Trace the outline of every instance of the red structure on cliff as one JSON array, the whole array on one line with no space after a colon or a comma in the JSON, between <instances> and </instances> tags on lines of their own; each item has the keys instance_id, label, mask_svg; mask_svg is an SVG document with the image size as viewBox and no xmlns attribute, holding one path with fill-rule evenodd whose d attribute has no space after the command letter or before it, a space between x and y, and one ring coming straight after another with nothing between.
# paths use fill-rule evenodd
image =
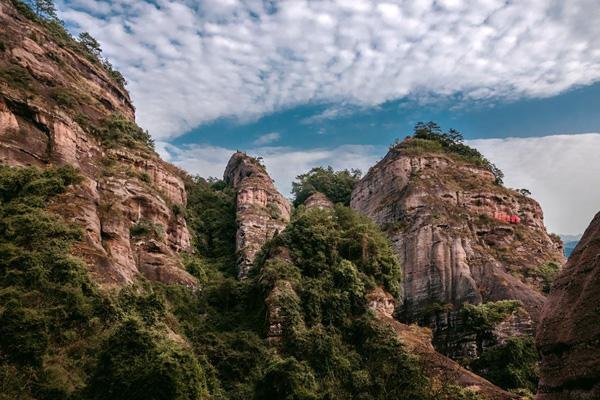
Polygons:
<instances>
[{"instance_id":1,"label":"red structure on cliff","mask_svg":"<svg viewBox=\"0 0 600 400\"><path fill-rule=\"evenodd\" d=\"M501 212L495 212L493 216L496 220L513 224L518 224L521 222L521 218L517 215L514 215Z\"/></svg>"}]
</instances>

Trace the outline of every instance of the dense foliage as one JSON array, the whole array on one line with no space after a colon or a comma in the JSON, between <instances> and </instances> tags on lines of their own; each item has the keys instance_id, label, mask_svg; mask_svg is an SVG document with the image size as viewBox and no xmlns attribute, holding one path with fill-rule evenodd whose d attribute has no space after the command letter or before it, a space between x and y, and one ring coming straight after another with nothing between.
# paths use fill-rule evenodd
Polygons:
<instances>
[{"instance_id":1,"label":"dense foliage","mask_svg":"<svg viewBox=\"0 0 600 400\"><path fill-rule=\"evenodd\" d=\"M411 140L402 142L396 141L392 146L392 148L400 147L405 148L410 148L424 151L441 152L445 152L457 156L466 161L480 165L488 169L494 174L497 184L502 184L504 176L503 172L496 166L488 160L476 149L464 144L464 139L462 133L454 129L449 129L446 133L434 122L430 122L424 123L419 121L415 126Z\"/></svg>"},{"instance_id":2,"label":"dense foliage","mask_svg":"<svg viewBox=\"0 0 600 400\"><path fill-rule=\"evenodd\" d=\"M335 203L341 203L347 206L350 204L351 193L354 187L361 177L361 171L356 169L334 171L332 167L328 166L327 168L319 167L311 169L308 173L302 174L296 177L296 181L292 183L292 192L294 196L294 205L299 207L312 194L316 192L320 192L326 195L328 199Z\"/></svg>"},{"instance_id":3,"label":"dense foliage","mask_svg":"<svg viewBox=\"0 0 600 400\"><path fill-rule=\"evenodd\" d=\"M71 246L81 239L81 230L49 210L54 198L64 193L68 186L80 180L72 168L53 168L43 171L33 168L12 168L1 166L0 174L0 399L66 399L70 398L93 399L124 398L199 399L205 391L204 373L193 353L184 352L180 346L164 337L164 321L168 320L168 310L164 298L151 287L131 287L115 295L101 293L89 277L84 263L70 255Z\"/></svg>"},{"instance_id":4,"label":"dense foliage","mask_svg":"<svg viewBox=\"0 0 600 400\"><path fill-rule=\"evenodd\" d=\"M476 360L471 365L474 371L499 386L508 389L525 389L531 393L535 393L539 377L538 372L538 365L539 357L532 337L514 337L508 339L506 343L495 346L487 350Z\"/></svg>"}]
</instances>

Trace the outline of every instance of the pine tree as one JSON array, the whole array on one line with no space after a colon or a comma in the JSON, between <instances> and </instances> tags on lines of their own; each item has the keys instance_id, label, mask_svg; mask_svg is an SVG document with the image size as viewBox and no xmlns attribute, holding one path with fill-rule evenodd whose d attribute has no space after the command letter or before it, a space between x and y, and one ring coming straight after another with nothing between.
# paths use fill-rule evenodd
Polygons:
<instances>
[{"instance_id":1,"label":"pine tree","mask_svg":"<svg viewBox=\"0 0 600 400\"><path fill-rule=\"evenodd\" d=\"M34 0L33 3L34 9L37 15L40 17L51 20L58 20L56 8L53 0Z\"/></svg>"},{"instance_id":2,"label":"pine tree","mask_svg":"<svg viewBox=\"0 0 600 400\"><path fill-rule=\"evenodd\" d=\"M100 44L93 36L87 32L80 33L78 38L80 43L87 49L90 53L99 58L102 52Z\"/></svg>"}]
</instances>

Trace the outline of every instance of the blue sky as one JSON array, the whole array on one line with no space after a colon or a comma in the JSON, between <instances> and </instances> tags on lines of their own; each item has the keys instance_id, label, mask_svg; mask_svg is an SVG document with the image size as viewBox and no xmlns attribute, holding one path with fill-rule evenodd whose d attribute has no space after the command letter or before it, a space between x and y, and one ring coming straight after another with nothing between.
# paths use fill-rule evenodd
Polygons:
<instances>
[{"instance_id":1,"label":"blue sky","mask_svg":"<svg viewBox=\"0 0 600 400\"><path fill-rule=\"evenodd\" d=\"M100 41L107 57L125 74L137 110L137 121L153 135L162 156L191 172L206 176L220 176L231 152L240 149L262 157L281 191L287 196L294 176L316 165L366 169L383 156L394 138L407 136L416 122L434 120L444 127L460 129L468 140L505 171L507 186L529 188L543 206L549 228L557 233L580 233L600 205L600 185L594 185L600 175L600 13L596 0L517 0L411 0L292 0L280 1L242 0L58 0L60 15L74 33L87 30Z\"/></svg>"}]
</instances>

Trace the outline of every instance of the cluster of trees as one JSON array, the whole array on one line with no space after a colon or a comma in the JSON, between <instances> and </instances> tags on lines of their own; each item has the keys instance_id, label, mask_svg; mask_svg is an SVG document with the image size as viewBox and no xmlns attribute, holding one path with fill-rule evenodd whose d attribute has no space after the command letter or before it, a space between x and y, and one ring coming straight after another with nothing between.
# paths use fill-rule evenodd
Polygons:
<instances>
[{"instance_id":1,"label":"cluster of trees","mask_svg":"<svg viewBox=\"0 0 600 400\"><path fill-rule=\"evenodd\" d=\"M494 174L497 184L503 184L504 173L495 165L488 160L477 150L465 144L463 134L457 130L453 129L444 132L439 125L434 122L430 121L426 123L420 121L415 125L413 133L413 145L417 146L422 144L418 141L425 141L436 144L440 150L455 154L468 161L484 166ZM397 141L393 146L394 147L400 144ZM427 148L432 146L422 146Z\"/></svg>"},{"instance_id":2,"label":"cluster of trees","mask_svg":"<svg viewBox=\"0 0 600 400\"><path fill-rule=\"evenodd\" d=\"M349 206L353 188L360 179L362 174L361 170L355 169L347 170L347 169L336 171L330 166L326 167L318 167L311 169L308 173L302 174L296 177L296 181L292 183L292 193L294 196L294 205L299 206L312 194L316 192L320 192L324 194L334 203L340 203Z\"/></svg>"}]
</instances>

